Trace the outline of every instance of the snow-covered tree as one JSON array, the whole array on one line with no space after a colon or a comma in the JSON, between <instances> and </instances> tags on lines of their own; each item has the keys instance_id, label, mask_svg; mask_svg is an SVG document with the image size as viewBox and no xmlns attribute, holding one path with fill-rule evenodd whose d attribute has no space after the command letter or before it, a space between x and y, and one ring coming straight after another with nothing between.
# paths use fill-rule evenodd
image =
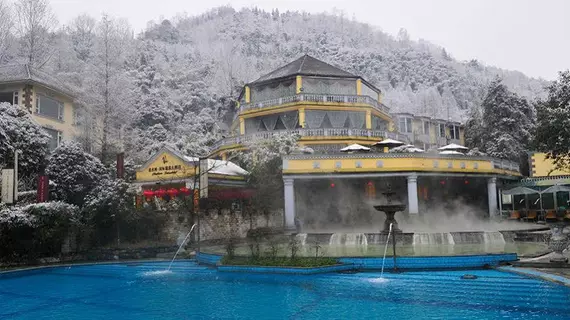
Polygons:
<instances>
[{"instance_id":1,"label":"snow-covered tree","mask_svg":"<svg viewBox=\"0 0 570 320\"><path fill-rule=\"evenodd\" d=\"M45 167L47 157L49 153L49 136L31 117L25 110L7 103L0 103L0 168L12 164L15 150L20 150L19 161L19 175L23 180L32 178Z\"/></svg>"},{"instance_id":2,"label":"snow-covered tree","mask_svg":"<svg viewBox=\"0 0 570 320\"><path fill-rule=\"evenodd\" d=\"M97 184L106 179L109 179L108 172L99 159L83 151L81 145L75 142L64 142L57 148L52 153L49 159L49 163L46 169L46 173L53 184L51 191L58 199L81 207L84 203L84 199Z\"/></svg>"},{"instance_id":3,"label":"snow-covered tree","mask_svg":"<svg viewBox=\"0 0 570 320\"><path fill-rule=\"evenodd\" d=\"M67 31L71 38L71 45L79 60L86 62L90 61L94 52L94 48L96 39L95 28L97 23L95 19L85 14L83 14L76 17L67 28Z\"/></svg>"},{"instance_id":4,"label":"snow-covered tree","mask_svg":"<svg viewBox=\"0 0 570 320\"><path fill-rule=\"evenodd\" d=\"M535 141L535 146L540 150L546 152L549 158L553 159L555 166L560 169L567 170L570 166L570 71L568 70L559 73L559 78L548 87L548 97L543 100L539 100L536 105L537 109L537 116L538 120Z\"/></svg>"},{"instance_id":5,"label":"snow-covered tree","mask_svg":"<svg viewBox=\"0 0 570 320\"><path fill-rule=\"evenodd\" d=\"M21 42L21 49L24 57L29 65L40 69L51 57L53 50L51 46L52 40L52 36L51 32L57 27L57 20L49 4L48 0L18 0L15 4L14 10L16 14L16 29Z\"/></svg>"},{"instance_id":6,"label":"snow-covered tree","mask_svg":"<svg viewBox=\"0 0 570 320\"><path fill-rule=\"evenodd\" d=\"M125 21L114 19L104 15L96 28L95 50L86 71L87 77L84 84L87 97L86 105L90 106L90 116L96 119L94 128L99 130L95 135L100 152L100 159L106 163L112 162L114 152L123 148L125 132L124 131L131 121L132 112L129 108L131 90L130 89L131 83L124 72L123 65L131 48L132 36L130 28Z\"/></svg>"},{"instance_id":7,"label":"snow-covered tree","mask_svg":"<svg viewBox=\"0 0 570 320\"><path fill-rule=\"evenodd\" d=\"M121 179L117 180L104 180L88 193L85 199L85 205L83 209L86 215L86 222L90 227L95 229L96 234L95 238L100 244L104 244L108 243L110 239L116 239L118 244L120 244L121 235L121 229L129 227L129 222L135 219L135 212L134 199L136 194L129 183Z\"/></svg>"},{"instance_id":8,"label":"snow-covered tree","mask_svg":"<svg viewBox=\"0 0 570 320\"><path fill-rule=\"evenodd\" d=\"M529 146L532 140L535 127L536 115L534 107L525 99L512 92L498 79L490 84L489 88L481 107L482 111L481 117L478 119L476 113L467 123L466 133L473 135L466 140L471 148L477 147L483 152L493 157L518 161L522 160L526 158L525 153Z\"/></svg>"},{"instance_id":9,"label":"snow-covered tree","mask_svg":"<svg viewBox=\"0 0 570 320\"><path fill-rule=\"evenodd\" d=\"M16 207L7 207L0 210L0 259L5 259L11 261L57 255L61 253L62 245L71 228L77 225L79 211L77 207L63 202L48 202Z\"/></svg>"},{"instance_id":10,"label":"snow-covered tree","mask_svg":"<svg viewBox=\"0 0 570 320\"><path fill-rule=\"evenodd\" d=\"M13 21L11 9L8 5L6 1L0 0L0 64L8 60L9 60L10 52L10 48L13 43L13 33L12 35L14 21Z\"/></svg>"},{"instance_id":11,"label":"snow-covered tree","mask_svg":"<svg viewBox=\"0 0 570 320\"><path fill-rule=\"evenodd\" d=\"M282 134L278 134L268 139L260 140L252 142L248 147L250 152L236 156L236 161L242 165L249 173L248 179L248 183L251 187L256 189L256 193L252 200L252 205L259 211L267 211L274 208L282 207L283 199L282 164L282 156L287 155L300 150L297 142L300 137L296 135Z\"/></svg>"}]
</instances>

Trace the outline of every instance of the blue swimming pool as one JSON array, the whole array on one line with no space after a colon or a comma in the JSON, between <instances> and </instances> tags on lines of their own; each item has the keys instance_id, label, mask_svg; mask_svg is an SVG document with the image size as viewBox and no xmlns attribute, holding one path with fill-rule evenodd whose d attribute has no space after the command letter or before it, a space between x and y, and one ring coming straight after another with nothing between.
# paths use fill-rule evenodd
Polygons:
<instances>
[{"instance_id":1,"label":"blue swimming pool","mask_svg":"<svg viewBox=\"0 0 570 320\"><path fill-rule=\"evenodd\" d=\"M465 271L417 272L384 275L388 282L378 281L379 273L331 274L297 276L235 273L221 273L190 261L181 261L174 264L172 273L161 273L169 263L108 264L50 268L0 274L0 319L195 319L471 319L570 319L570 288L509 273L489 270L468 271L478 276L475 280L460 280Z\"/></svg>"}]
</instances>

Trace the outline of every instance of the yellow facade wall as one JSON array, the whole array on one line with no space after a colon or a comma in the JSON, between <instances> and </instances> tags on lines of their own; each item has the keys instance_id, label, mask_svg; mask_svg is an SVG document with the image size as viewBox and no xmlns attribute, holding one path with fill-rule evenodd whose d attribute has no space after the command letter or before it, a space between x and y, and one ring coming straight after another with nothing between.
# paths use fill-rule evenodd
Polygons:
<instances>
[{"instance_id":1,"label":"yellow facade wall","mask_svg":"<svg viewBox=\"0 0 570 320\"><path fill-rule=\"evenodd\" d=\"M61 132L64 140L73 140L76 134L76 128L74 124L74 110L73 101L69 98L65 96L37 86L33 86L32 103L32 116L34 120L44 127L56 130ZM63 103L64 107L64 120L62 121L37 114L37 94L42 94L55 99Z\"/></svg>"},{"instance_id":2,"label":"yellow facade wall","mask_svg":"<svg viewBox=\"0 0 570 320\"><path fill-rule=\"evenodd\" d=\"M450 159L432 158L411 158L354 158L320 159L288 159L286 168L282 172L286 174L332 173L385 172L412 171L425 172L473 173L504 173L519 176L518 172L494 169L491 162L487 160ZM377 161L382 160L382 167L377 167ZM434 166L434 161L438 161L437 169ZM336 167L338 162L340 162L340 168ZM314 165L318 162L318 166Z\"/></svg>"},{"instance_id":3,"label":"yellow facade wall","mask_svg":"<svg viewBox=\"0 0 570 320\"><path fill-rule=\"evenodd\" d=\"M300 94L301 93L302 83L302 76L296 76L296 94Z\"/></svg>"},{"instance_id":4,"label":"yellow facade wall","mask_svg":"<svg viewBox=\"0 0 570 320\"><path fill-rule=\"evenodd\" d=\"M251 102L250 99L250 90L249 86L245 86L245 101L246 103L250 103Z\"/></svg>"},{"instance_id":5,"label":"yellow facade wall","mask_svg":"<svg viewBox=\"0 0 570 320\"><path fill-rule=\"evenodd\" d=\"M463 127L460 127L460 143L461 145L465 145L465 132Z\"/></svg>"},{"instance_id":6,"label":"yellow facade wall","mask_svg":"<svg viewBox=\"0 0 570 320\"><path fill-rule=\"evenodd\" d=\"M244 135L245 133L245 122L243 117L240 117L239 119L240 131L240 135Z\"/></svg>"},{"instance_id":7,"label":"yellow facade wall","mask_svg":"<svg viewBox=\"0 0 570 320\"><path fill-rule=\"evenodd\" d=\"M546 153L534 153L530 155L531 176L534 177L559 176L563 176L570 175L570 170L566 171L562 170L556 170L552 160L550 159L546 159Z\"/></svg>"},{"instance_id":8,"label":"yellow facade wall","mask_svg":"<svg viewBox=\"0 0 570 320\"><path fill-rule=\"evenodd\" d=\"M300 108L299 111L299 123L300 127L305 128L305 108Z\"/></svg>"}]
</instances>

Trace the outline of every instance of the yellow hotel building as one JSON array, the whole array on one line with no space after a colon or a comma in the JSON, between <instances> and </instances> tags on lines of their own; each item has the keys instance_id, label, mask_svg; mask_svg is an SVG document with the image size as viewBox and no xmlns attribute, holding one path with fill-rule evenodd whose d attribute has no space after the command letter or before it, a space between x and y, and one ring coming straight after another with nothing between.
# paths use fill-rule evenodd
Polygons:
<instances>
[{"instance_id":1,"label":"yellow hotel building","mask_svg":"<svg viewBox=\"0 0 570 320\"><path fill-rule=\"evenodd\" d=\"M306 55L245 85L239 97L230 136L219 141L212 148L211 157L226 159L228 152L247 149L248 143L256 140L270 138L275 132L300 135L299 144L313 149L315 153L285 156L283 160L284 197L284 220L286 228L293 230L296 218L312 224L312 213L328 212L327 220L340 211L353 210L357 216L360 204L376 199L376 189L382 190L388 185L407 198L407 214L418 214L429 211L434 204L460 198L480 208L492 216L497 215L497 187L507 180L520 178L518 164L485 157L471 157L464 155L445 155L426 153L366 153L340 154L339 149L354 143L369 146L386 138L390 138L413 144L425 150L453 143L464 145L464 127L459 123L402 113L394 114L381 102L382 92L364 79L307 55Z\"/></svg>"},{"instance_id":2,"label":"yellow hotel building","mask_svg":"<svg viewBox=\"0 0 570 320\"><path fill-rule=\"evenodd\" d=\"M15 105L19 105L30 113L35 121L44 128L51 138L50 143L50 149L53 150L64 140L73 140L76 134L76 123L77 115L75 107L73 103L74 99L73 91L71 88L54 77L42 71L34 69L26 64L17 64L13 65L0 66L0 102L7 102Z\"/></svg>"}]
</instances>

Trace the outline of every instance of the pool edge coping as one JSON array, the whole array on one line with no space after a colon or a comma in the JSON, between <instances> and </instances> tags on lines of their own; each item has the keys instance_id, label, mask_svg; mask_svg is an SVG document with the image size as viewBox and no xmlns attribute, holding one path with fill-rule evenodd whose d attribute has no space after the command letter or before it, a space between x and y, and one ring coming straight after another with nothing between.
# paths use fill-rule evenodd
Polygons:
<instances>
[{"instance_id":1,"label":"pool edge coping","mask_svg":"<svg viewBox=\"0 0 570 320\"><path fill-rule=\"evenodd\" d=\"M570 287L570 279L562 276L549 273L532 269L528 269L511 266L500 266L495 268L496 270L506 272L512 273L524 276L531 278L542 280L554 283L568 287Z\"/></svg>"},{"instance_id":2,"label":"pool edge coping","mask_svg":"<svg viewBox=\"0 0 570 320\"><path fill-rule=\"evenodd\" d=\"M88 262L74 263L54 264L34 266L23 267L19 267L14 269L6 270L0 270L0 275L5 274L26 271L30 271L44 269L63 267L79 266L100 265L126 264L138 262L142 263L147 262L170 262L170 259L141 259L139 260L136 259L132 260L124 260L116 261L112 260L104 261ZM175 262L186 261L198 261L194 258L187 258L183 259L176 259Z\"/></svg>"}]
</instances>

